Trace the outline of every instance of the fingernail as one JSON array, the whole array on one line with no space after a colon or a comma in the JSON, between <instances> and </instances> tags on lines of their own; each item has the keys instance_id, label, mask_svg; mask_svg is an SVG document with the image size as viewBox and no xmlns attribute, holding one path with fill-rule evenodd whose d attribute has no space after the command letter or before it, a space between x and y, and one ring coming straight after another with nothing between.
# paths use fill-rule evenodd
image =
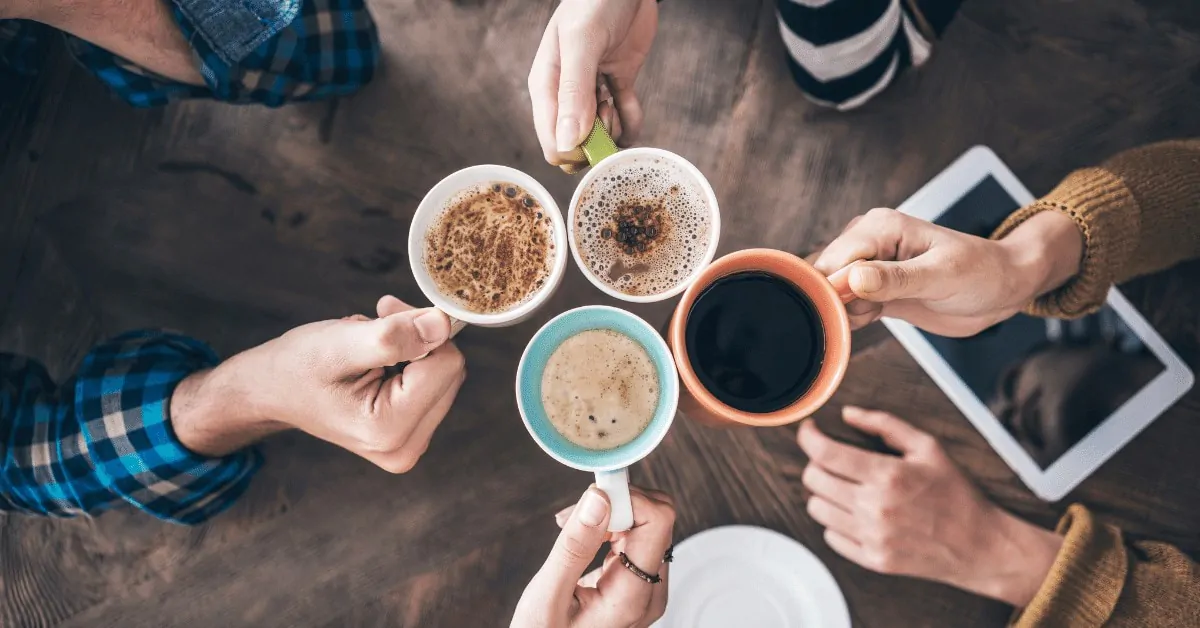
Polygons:
<instances>
[{"instance_id":1,"label":"fingernail","mask_svg":"<svg viewBox=\"0 0 1200 628\"><path fill-rule=\"evenodd\" d=\"M421 340L426 344L440 342L446 339L448 331L448 325L445 324L444 319L445 315L436 309L431 309L414 319L414 325Z\"/></svg>"},{"instance_id":2,"label":"fingernail","mask_svg":"<svg viewBox=\"0 0 1200 628\"><path fill-rule=\"evenodd\" d=\"M568 118L563 118L558 121L556 136L557 148L558 152L568 152L572 151L576 148L578 139L580 134L580 130L575 120Z\"/></svg>"},{"instance_id":3,"label":"fingernail","mask_svg":"<svg viewBox=\"0 0 1200 628\"><path fill-rule=\"evenodd\" d=\"M843 408L843 416L851 416L849 417L861 416L863 412L863 409L856 406L849 405L845 405Z\"/></svg>"},{"instance_id":4,"label":"fingernail","mask_svg":"<svg viewBox=\"0 0 1200 628\"><path fill-rule=\"evenodd\" d=\"M857 291L861 293L872 293L880 290L883 286L883 280L882 273L876 268L869 266L863 266L861 265L852 271L852 278L858 279L854 283Z\"/></svg>"},{"instance_id":5,"label":"fingernail","mask_svg":"<svg viewBox=\"0 0 1200 628\"><path fill-rule=\"evenodd\" d=\"M608 511L608 501L595 490L589 489L583 496L577 508L580 522L587 526L592 527L600 525Z\"/></svg>"}]
</instances>

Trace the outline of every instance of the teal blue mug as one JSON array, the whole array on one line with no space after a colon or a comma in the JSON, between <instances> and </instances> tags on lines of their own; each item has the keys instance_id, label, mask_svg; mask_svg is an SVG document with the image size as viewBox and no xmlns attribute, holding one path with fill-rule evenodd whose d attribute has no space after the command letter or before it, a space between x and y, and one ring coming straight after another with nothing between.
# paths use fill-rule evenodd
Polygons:
<instances>
[{"instance_id":1,"label":"teal blue mug","mask_svg":"<svg viewBox=\"0 0 1200 628\"><path fill-rule=\"evenodd\" d=\"M521 416L532 437L551 457L570 467L595 474L597 486L606 493L612 503L609 531L625 531L633 526L633 515L629 492L627 468L647 456L664 438L675 416L679 395L679 383L675 363L667 344L656 330L641 318L624 310L607 306L583 306L560 314L544 325L532 338L521 357L516 376L516 395ZM648 354L655 368L658 381L659 397L654 415L645 429L629 443L610 449L589 449L573 443L560 434L550 421L542 403L542 383L544 370L551 355L566 340L582 332L597 329L613 330L637 342Z\"/></svg>"}]
</instances>

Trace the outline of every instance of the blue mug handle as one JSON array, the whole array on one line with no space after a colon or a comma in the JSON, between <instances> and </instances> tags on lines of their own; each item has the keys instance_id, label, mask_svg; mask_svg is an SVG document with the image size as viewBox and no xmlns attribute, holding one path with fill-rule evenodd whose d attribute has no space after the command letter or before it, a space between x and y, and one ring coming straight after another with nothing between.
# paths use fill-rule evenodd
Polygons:
<instances>
[{"instance_id":1,"label":"blue mug handle","mask_svg":"<svg viewBox=\"0 0 1200 628\"><path fill-rule=\"evenodd\" d=\"M627 468L622 468L610 471L595 472L596 486L605 493L609 499L611 511L608 531L613 532L622 532L631 529L634 523L632 505L629 488L629 480Z\"/></svg>"}]
</instances>

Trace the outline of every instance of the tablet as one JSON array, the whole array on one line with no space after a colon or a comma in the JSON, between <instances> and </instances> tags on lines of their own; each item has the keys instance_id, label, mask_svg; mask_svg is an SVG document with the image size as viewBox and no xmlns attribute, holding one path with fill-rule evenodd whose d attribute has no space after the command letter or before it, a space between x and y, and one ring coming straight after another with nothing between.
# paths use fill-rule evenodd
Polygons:
<instances>
[{"instance_id":1,"label":"tablet","mask_svg":"<svg viewBox=\"0 0 1200 628\"><path fill-rule=\"evenodd\" d=\"M1113 287L1102 310L1079 320L1042 319L1019 314L969 338L948 338L924 332L901 320L883 319L887 327L1024 482L1039 497L1050 502L1061 499L1190 389L1195 377L1181 359L1121 293ZM1032 195L989 148L974 147L897 208L901 211L962 232L988 237L1011 212L1035 200Z\"/></svg>"}]
</instances>

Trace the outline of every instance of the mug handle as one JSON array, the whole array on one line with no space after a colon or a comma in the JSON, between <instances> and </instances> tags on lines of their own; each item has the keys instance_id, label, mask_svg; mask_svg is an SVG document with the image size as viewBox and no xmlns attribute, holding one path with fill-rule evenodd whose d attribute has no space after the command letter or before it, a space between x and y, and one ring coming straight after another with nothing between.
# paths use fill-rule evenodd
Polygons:
<instances>
[{"instance_id":1,"label":"mug handle","mask_svg":"<svg viewBox=\"0 0 1200 628\"><path fill-rule=\"evenodd\" d=\"M608 530L612 532L622 532L631 529L634 523L632 505L629 488L628 468L622 468L610 471L595 472L596 486L606 494L610 503L611 512Z\"/></svg>"},{"instance_id":2,"label":"mug handle","mask_svg":"<svg viewBox=\"0 0 1200 628\"><path fill-rule=\"evenodd\" d=\"M597 117L587 138L580 147L590 166L595 166L604 159L617 153L619 149L605 128L601 119Z\"/></svg>"}]
</instances>

